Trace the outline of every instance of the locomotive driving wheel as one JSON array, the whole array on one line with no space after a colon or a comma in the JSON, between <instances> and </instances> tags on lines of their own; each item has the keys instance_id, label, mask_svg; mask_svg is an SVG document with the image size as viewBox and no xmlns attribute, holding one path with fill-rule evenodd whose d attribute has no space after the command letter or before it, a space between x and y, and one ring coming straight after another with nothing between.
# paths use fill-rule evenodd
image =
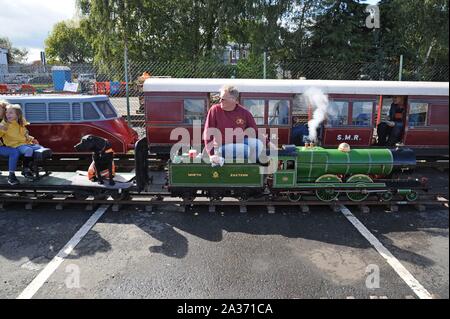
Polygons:
<instances>
[{"instance_id":1,"label":"locomotive driving wheel","mask_svg":"<svg viewBox=\"0 0 450 319\"><path fill-rule=\"evenodd\" d=\"M323 188L316 190L316 197L320 200L324 202L329 202L333 201L337 199L340 193L334 189L336 185L337 184L342 183L342 181L338 176L330 174L326 175L324 175L320 177L316 180L316 183L325 184L324 186L327 187L329 186L331 188Z\"/></svg>"},{"instance_id":2,"label":"locomotive driving wheel","mask_svg":"<svg viewBox=\"0 0 450 319\"><path fill-rule=\"evenodd\" d=\"M114 200L118 201L125 200L130 200L131 198L131 196L129 192L127 191L123 191L125 192L115 192L111 194L111 196Z\"/></svg>"},{"instance_id":3,"label":"locomotive driving wheel","mask_svg":"<svg viewBox=\"0 0 450 319\"><path fill-rule=\"evenodd\" d=\"M405 196L406 200L410 202L417 201L419 197L419 196L418 192L414 191L412 191Z\"/></svg>"},{"instance_id":4,"label":"locomotive driving wheel","mask_svg":"<svg viewBox=\"0 0 450 319\"><path fill-rule=\"evenodd\" d=\"M347 181L349 183L355 183L357 189L361 189L361 191L359 192L348 192L346 193L348 198L352 201L356 202L360 202L366 200L370 194L364 189L368 186L366 185L373 183L373 181L369 176L361 174L357 174L350 177Z\"/></svg>"},{"instance_id":5,"label":"locomotive driving wheel","mask_svg":"<svg viewBox=\"0 0 450 319\"><path fill-rule=\"evenodd\" d=\"M211 199L209 200L216 201L220 201L224 198L222 194L218 191L213 191L209 193L208 196Z\"/></svg>"},{"instance_id":6,"label":"locomotive driving wheel","mask_svg":"<svg viewBox=\"0 0 450 319\"><path fill-rule=\"evenodd\" d=\"M301 200L302 196L300 193L297 193L289 192L287 196L288 196L289 201L294 202L299 202Z\"/></svg>"},{"instance_id":7,"label":"locomotive driving wheel","mask_svg":"<svg viewBox=\"0 0 450 319\"><path fill-rule=\"evenodd\" d=\"M392 200L394 195L393 194L392 192L388 191L383 193L382 193L379 195L381 200L384 201L388 202Z\"/></svg>"}]
</instances>

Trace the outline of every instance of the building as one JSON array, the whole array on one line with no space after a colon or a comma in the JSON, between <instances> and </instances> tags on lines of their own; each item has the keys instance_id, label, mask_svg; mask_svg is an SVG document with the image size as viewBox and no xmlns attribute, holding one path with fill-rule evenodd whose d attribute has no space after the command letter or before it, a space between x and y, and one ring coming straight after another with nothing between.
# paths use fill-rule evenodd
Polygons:
<instances>
[{"instance_id":1,"label":"building","mask_svg":"<svg viewBox=\"0 0 450 319\"><path fill-rule=\"evenodd\" d=\"M231 64L235 65L240 59L244 59L248 57L250 50L250 46L248 45L238 45L233 43L229 43L225 48L223 55L223 60L225 64Z\"/></svg>"}]
</instances>

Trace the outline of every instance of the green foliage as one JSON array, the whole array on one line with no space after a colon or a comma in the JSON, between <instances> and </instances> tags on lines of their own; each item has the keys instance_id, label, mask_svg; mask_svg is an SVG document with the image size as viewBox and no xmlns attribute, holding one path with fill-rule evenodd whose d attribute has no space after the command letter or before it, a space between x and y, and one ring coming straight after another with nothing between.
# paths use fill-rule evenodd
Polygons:
<instances>
[{"instance_id":1,"label":"green foliage","mask_svg":"<svg viewBox=\"0 0 450 319\"><path fill-rule=\"evenodd\" d=\"M14 47L9 39L5 37L0 37L0 47L8 50L8 54L7 58L9 64L22 63L26 61L28 53L28 50Z\"/></svg>"},{"instance_id":2,"label":"green foliage","mask_svg":"<svg viewBox=\"0 0 450 319\"><path fill-rule=\"evenodd\" d=\"M246 59L240 59L237 64L236 69L236 76L240 78L247 78L249 79L254 78L258 79L259 78L263 78L264 70L264 59L263 55L250 54L250 56ZM266 78L276 78L276 71L274 63L267 63L266 68Z\"/></svg>"},{"instance_id":3,"label":"green foliage","mask_svg":"<svg viewBox=\"0 0 450 319\"><path fill-rule=\"evenodd\" d=\"M125 45L127 49L130 62L152 64L153 74L179 76L201 76L203 67L220 77L240 76L262 77L262 56L265 51L270 58L268 75L275 75L274 65L288 65L290 61L324 61L342 63L343 67L330 69L324 78L343 78L357 76L345 68L344 64L361 65L359 72L369 78L383 78L384 74L392 72L386 65L400 62L398 58L402 53L407 61L415 66L425 65L448 64L448 0L381 0L379 4L381 15L381 29L368 29L365 22L368 16L367 5L360 0L77 0L83 18L77 30L67 29L56 37L58 25L47 42L52 44L52 38L62 38L61 43L67 43L67 39L86 40L89 45L85 48L93 50L82 57L92 58L95 64L106 74L108 69L123 70ZM229 44L249 48L251 54L245 61L241 60L237 66L212 67L218 64L224 48ZM47 54L60 60L78 60L66 53L75 49L69 44L55 48L53 53L48 45ZM406 67L405 75L416 76L422 72L431 72L421 67ZM298 67L291 71L293 77L310 75L311 70ZM193 68L185 72L174 66L188 62ZM376 68L367 68L366 62L377 64Z\"/></svg>"},{"instance_id":4,"label":"green foliage","mask_svg":"<svg viewBox=\"0 0 450 319\"><path fill-rule=\"evenodd\" d=\"M398 56L402 53L408 61L419 64L427 62L448 64L448 41L449 23L448 19L449 9L447 0L412 0L408 1L394 0L382 0L380 4L381 8L381 13L382 33L381 38L384 50L387 56Z\"/></svg>"},{"instance_id":5,"label":"green foliage","mask_svg":"<svg viewBox=\"0 0 450 319\"><path fill-rule=\"evenodd\" d=\"M372 30L366 27L365 22L368 14L365 11L366 5L359 3L361 1L349 0L341 0L339 1L327 0L322 2L319 8L321 12L315 23L310 29L312 33L311 42L308 55L316 59L325 60L335 60L345 62L373 61L375 56L372 50L373 46L373 39Z\"/></svg>"},{"instance_id":6,"label":"green foliage","mask_svg":"<svg viewBox=\"0 0 450 319\"><path fill-rule=\"evenodd\" d=\"M83 63L90 62L92 59L93 52L92 48L78 23L71 21L63 21L55 25L51 33L45 42L45 51L49 63Z\"/></svg>"}]
</instances>

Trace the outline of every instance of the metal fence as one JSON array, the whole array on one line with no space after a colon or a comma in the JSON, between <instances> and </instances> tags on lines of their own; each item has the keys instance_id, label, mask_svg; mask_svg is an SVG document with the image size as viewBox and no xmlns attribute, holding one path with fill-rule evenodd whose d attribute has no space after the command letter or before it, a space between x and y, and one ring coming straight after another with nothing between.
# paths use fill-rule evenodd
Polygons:
<instances>
[{"instance_id":1,"label":"metal fence","mask_svg":"<svg viewBox=\"0 0 450 319\"><path fill-rule=\"evenodd\" d=\"M175 78L248 78L289 79L344 80L383 80L398 81L400 77L399 63L386 62L382 64L372 62L350 63L327 61L285 61L277 62L265 61L262 57L260 61L241 60L236 64L230 64L207 62L162 62L158 61L144 62L129 62L128 73L129 100L125 99L125 71L123 66L120 62L100 67L90 64L81 64L69 65L73 82L83 78L80 82L79 89L82 93L90 94L103 93L111 96L111 101L122 115L127 115L127 108L129 107L133 126L140 127L144 126L144 119L140 107L139 99L141 84L138 79L145 71L154 76L163 76ZM36 86L38 92L52 91L52 66L32 65L10 65L7 70L2 69L0 76L0 83L28 83ZM449 81L449 65L413 65L405 63L401 71L401 77L403 81Z\"/></svg>"}]
</instances>

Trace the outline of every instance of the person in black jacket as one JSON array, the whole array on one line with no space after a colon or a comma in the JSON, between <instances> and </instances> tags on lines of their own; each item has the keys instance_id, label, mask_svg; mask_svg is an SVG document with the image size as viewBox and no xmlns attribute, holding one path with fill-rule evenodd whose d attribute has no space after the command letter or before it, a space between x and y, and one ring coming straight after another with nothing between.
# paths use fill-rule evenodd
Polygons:
<instances>
[{"instance_id":1,"label":"person in black jacket","mask_svg":"<svg viewBox=\"0 0 450 319\"><path fill-rule=\"evenodd\" d=\"M404 121L406 114L406 109L404 104L404 100L402 96L395 96L392 103L390 108L388 120L380 123L377 128L378 141L377 145L382 146L394 146L402 140L402 135L404 127Z\"/></svg>"}]
</instances>

